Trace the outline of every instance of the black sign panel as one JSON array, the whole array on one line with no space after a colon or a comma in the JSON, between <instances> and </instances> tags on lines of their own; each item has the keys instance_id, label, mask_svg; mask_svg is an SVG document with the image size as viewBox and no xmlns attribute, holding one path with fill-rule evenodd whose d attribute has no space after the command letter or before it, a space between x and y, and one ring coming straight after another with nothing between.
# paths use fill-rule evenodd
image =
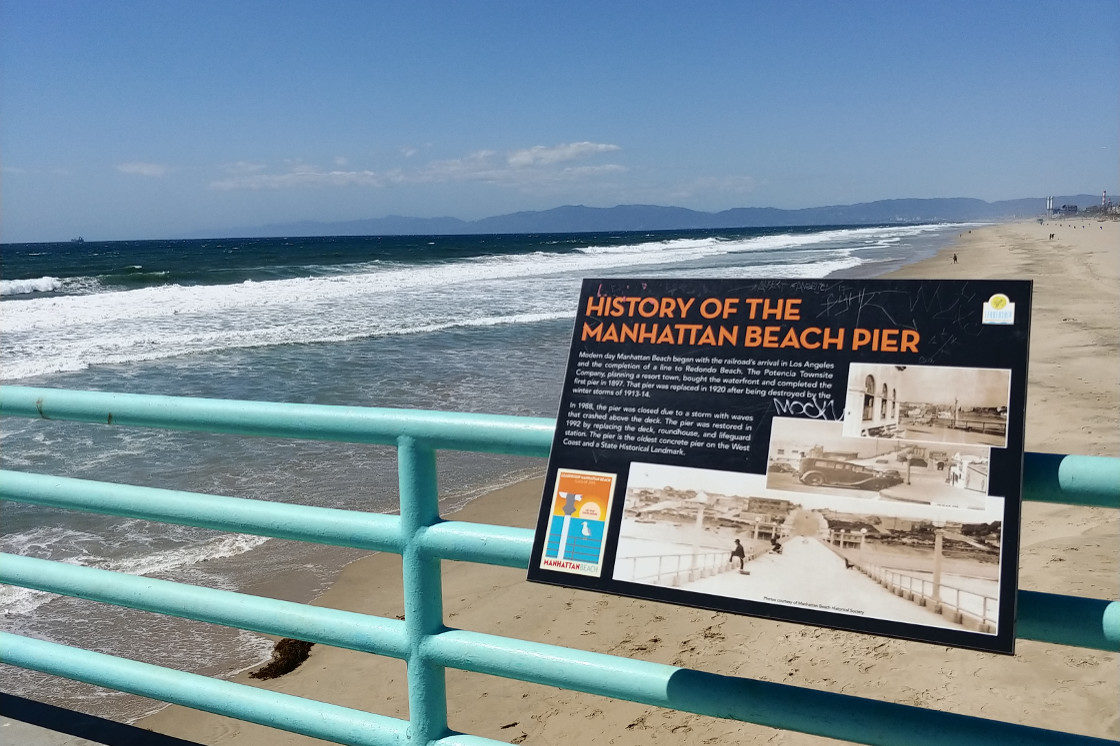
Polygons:
<instances>
[{"instance_id":1,"label":"black sign panel","mask_svg":"<svg viewBox=\"0 0 1120 746\"><path fill-rule=\"evenodd\" d=\"M744 614L1004 653L1013 652L1031 283L1025 281L737 280L605 279L584 281L529 571L529 580Z\"/></svg>"}]
</instances>

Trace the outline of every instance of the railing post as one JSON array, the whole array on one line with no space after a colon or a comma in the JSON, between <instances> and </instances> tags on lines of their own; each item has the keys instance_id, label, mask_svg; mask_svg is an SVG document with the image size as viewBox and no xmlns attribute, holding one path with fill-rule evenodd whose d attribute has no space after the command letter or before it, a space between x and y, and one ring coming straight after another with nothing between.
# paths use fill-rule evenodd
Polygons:
<instances>
[{"instance_id":1,"label":"railing post","mask_svg":"<svg viewBox=\"0 0 1120 746\"><path fill-rule=\"evenodd\" d=\"M427 527L439 522L435 451L409 435L398 438L398 471L403 539L402 564L406 632L409 644L407 668L409 711L408 744L427 744L448 734L447 722L445 669L422 657L421 647L425 637L443 631L442 590L440 559L422 554L419 537Z\"/></svg>"}]
</instances>

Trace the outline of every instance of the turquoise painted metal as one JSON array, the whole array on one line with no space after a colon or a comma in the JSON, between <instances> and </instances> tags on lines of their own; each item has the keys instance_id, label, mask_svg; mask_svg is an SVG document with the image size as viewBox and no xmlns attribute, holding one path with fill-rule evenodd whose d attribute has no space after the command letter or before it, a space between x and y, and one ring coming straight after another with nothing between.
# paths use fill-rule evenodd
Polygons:
<instances>
[{"instance_id":1,"label":"turquoise painted metal","mask_svg":"<svg viewBox=\"0 0 1120 746\"><path fill-rule=\"evenodd\" d=\"M0 499L223 530L398 553L402 554L402 517L262 501L0 470ZM1019 599L1018 634L1019 638L1113 651L1120 650L1120 602L1020 590ZM523 568L527 567L533 539L532 530L443 520L437 521L413 533L417 550L422 556ZM0 563L0 582L25 583L5 580L7 568Z\"/></svg>"},{"instance_id":2,"label":"turquoise painted metal","mask_svg":"<svg viewBox=\"0 0 1120 746\"><path fill-rule=\"evenodd\" d=\"M0 388L0 414L107 424L273 437L396 445L399 437L412 436L434 449L447 449L548 457L555 422L549 419L430 411L245 401L7 386Z\"/></svg>"},{"instance_id":3,"label":"turquoise painted metal","mask_svg":"<svg viewBox=\"0 0 1120 746\"><path fill-rule=\"evenodd\" d=\"M427 743L443 736L447 729L445 668L424 655L422 647L428 636L440 633L443 629L442 586L440 559L423 552L419 539L428 526L439 522L436 476L435 450L410 436L402 436L398 443L398 469L402 530L404 541L402 555L405 622L409 648L407 662L408 694L410 718L409 740L418 743Z\"/></svg>"},{"instance_id":4,"label":"turquoise painted metal","mask_svg":"<svg viewBox=\"0 0 1120 746\"><path fill-rule=\"evenodd\" d=\"M1027 453L1024 463L1024 499L1042 502L1071 503L1070 496L1077 495L1077 504L1083 505L1116 508L1120 507L1120 459L1104 457L1039 453Z\"/></svg>"},{"instance_id":5,"label":"turquoise painted metal","mask_svg":"<svg viewBox=\"0 0 1120 746\"><path fill-rule=\"evenodd\" d=\"M399 658L407 658L410 647L404 622L361 614L104 570L4 553L0 553L0 582L13 585L228 626Z\"/></svg>"},{"instance_id":6,"label":"turquoise painted metal","mask_svg":"<svg viewBox=\"0 0 1120 746\"><path fill-rule=\"evenodd\" d=\"M149 697L339 743L360 746L394 746L408 744L408 722L340 706L98 653L83 649L0 632L0 650L6 663ZM464 746L502 743L493 740L449 733L445 738L432 742L441 746Z\"/></svg>"},{"instance_id":7,"label":"turquoise painted metal","mask_svg":"<svg viewBox=\"0 0 1120 746\"><path fill-rule=\"evenodd\" d=\"M366 744L480 744L497 742L449 731L447 726L445 669L450 667L864 743L1098 743L1114 742L961 715L448 628L443 625L440 559L451 559L525 568L533 539L529 530L442 520L438 514L435 451L447 448L547 456L554 423L549 420L464 414L214 400L0 386L0 414L124 425L396 445L402 514L394 516L250 500L7 471L0 472L0 499L396 553L403 556L406 620L387 619L18 556L0 554L0 582L395 657L407 661L410 719L404 721L0 632L0 661L343 743ZM1023 638L1108 650L1120 650L1120 602L1020 590L1017 634ZM1120 508L1120 459L1027 453L1024 499Z\"/></svg>"}]
</instances>

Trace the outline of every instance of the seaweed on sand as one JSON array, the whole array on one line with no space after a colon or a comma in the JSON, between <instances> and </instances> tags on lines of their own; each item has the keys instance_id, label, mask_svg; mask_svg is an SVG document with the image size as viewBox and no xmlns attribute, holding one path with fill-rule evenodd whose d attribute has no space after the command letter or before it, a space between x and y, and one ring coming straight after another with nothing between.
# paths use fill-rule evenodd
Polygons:
<instances>
[{"instance_id":1,"label":"seaweed on sand","mask_svg":"<svg viewBox=\"0 0 1120 746\"><path fill-rule=\"evenodd\" d=\"M284 638L276 642L269 662L259 669L249 674L251 678L264 679L277 678L294 670L302 664L309 656L310 649L314 643L304 641L291 638Z\"/></svg>"}]
</instances>

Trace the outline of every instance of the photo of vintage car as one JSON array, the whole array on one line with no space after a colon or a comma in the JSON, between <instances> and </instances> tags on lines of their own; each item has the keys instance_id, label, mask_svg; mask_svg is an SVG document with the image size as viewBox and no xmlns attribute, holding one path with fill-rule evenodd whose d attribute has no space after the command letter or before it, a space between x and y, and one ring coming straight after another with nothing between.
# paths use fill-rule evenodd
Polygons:
<instances>
[{"instance_id":1,"label":"photo of vintage car","mask_svg":"<svg viewBox=\"0 0 1120 746\"><path fill-rule=\"evenodd\" d=\"M878 491L899 484L905 481L896 470L882 471L843 460L809 457L801 460L798 478L802 483L812 486L829 486Z\"/></svg>"}]
</instances>

